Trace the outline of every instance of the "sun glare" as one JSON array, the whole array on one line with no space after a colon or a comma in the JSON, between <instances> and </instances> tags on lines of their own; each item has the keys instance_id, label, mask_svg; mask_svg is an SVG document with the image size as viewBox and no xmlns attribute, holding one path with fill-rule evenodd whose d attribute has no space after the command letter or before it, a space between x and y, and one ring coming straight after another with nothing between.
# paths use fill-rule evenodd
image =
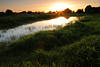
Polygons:
<instances>
[{"instance_id":1,"label":"sun glare","mask_svg":"<svg viewBox=\"0 0 100 67\"><path fill-rule=\"evenodd\" d=\"M67 8L69 8L69 6L65 3L56 3L51 6L51 11L61 11Z\"/></svg>"},{"instance_id":2,"label":"sun glare","mask_svg":"<svg viewBox=\"0 0 100 67\"><path fill-rule=\"evenodd\" d=\"M49 22L55 25L59 25L64 24L68 22L68 19L67 19L63 17L60 17L56 19L53 19Z\"/></svg>"}]
</instances>

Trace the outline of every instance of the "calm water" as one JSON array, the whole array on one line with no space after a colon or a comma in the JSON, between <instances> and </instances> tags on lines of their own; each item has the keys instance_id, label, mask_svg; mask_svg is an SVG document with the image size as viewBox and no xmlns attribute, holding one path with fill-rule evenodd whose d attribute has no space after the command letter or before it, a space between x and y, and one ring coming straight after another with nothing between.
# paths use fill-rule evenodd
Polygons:
<instances>
[{"instance_id":1,"label":"calm water","mask_svg":"<svg viewBox=\"0 0 100 67\"><path fill-rule=\"evenodd\" d=\"M46 30L53 30L57 28L59 26L64 26L68 23L72 22L73 23L79 19L76 17L71 17L68 19L67 19L63 17L59 17L59 18L52 19L50 20L46 20L35 22L34 22L31 24L23 25L12 29L6 30L0 30L0 42L9 42L13 40L16 40L25 35L32 34L39 31Z\"/></svg>"}]
</instances>

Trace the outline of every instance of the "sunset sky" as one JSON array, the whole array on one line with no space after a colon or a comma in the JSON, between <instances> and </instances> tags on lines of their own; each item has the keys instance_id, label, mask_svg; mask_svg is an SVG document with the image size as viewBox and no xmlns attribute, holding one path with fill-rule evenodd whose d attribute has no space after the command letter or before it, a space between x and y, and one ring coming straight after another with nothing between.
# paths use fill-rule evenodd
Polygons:
<instances>
[{"instance_id":1,"label":"sunset sky","mask_svg":"<svg viewBox=\"0 0 100 67\"><path fill-rule=\"evenodd\" d=\"M87 4L88 6L89 4L93 6L100 6L100 0L0 0L0 11L5 11L7 9L12 9L14 11L18 11L16 12L23 11L49 11L55 9L57 7L62 8L60 7L63 3L63 6L61 7L65 6L63 7L69 8L73 10L77 10L79 8L85 8ZM58 4L58 3L62 3L62 4ZM54 5L57 4L59 5Z\"/></svg>"}]
</instances>

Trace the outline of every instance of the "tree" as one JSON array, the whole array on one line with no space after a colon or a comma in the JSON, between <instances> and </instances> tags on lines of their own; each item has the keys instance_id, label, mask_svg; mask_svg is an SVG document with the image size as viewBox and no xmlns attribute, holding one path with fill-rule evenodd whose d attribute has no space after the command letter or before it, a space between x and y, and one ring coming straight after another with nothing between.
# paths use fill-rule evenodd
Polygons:
<instances>
[{"instance_id":1,"label":"tree","mask_svg":"<svg viewBox=\"0 0 100 67\"><path fill-rule=\"evenodd\" d=\"M34 13L31 11L26 12L29 14L30 14Z\"/></svg>"},{"instance_id":2,"label":"tree","mask_svg":"<svg viewBox=\"0 0 100 67\"><path fill-rule=\"evenodd\" d=\"M92 7L93 6L89 5L85 8L85 12L88 13L92 13Z\"/></svg>"},{"instance_id":3,"label":"tree","mask_svg":"<svg viewBox=\"0 0 100 67\"><path fill-rule=\"evenodd\" d=\"M6 14L4 12L0 12L0 16L4 16Z\"/></svg>"},{"instance_id":4,"label":"tree","mask_svg":"<svg viewBox=\"0 0 100 67\"><path fill-rule=\"evenodd\" d=\"M89 14L94 13L92 14L96 13L94 14L99 13L100 13L100 7L93 7L90 5L89 5L85 8L85 12Z\"/></svg>"},{"instance_id":5,"label":"tree","mask_svg":"<svg viewBox=\"0 0 100 67\"><path fill-rule=\"evenodd\" d=\"M66 9L62 12L67 13L72 13L72 9L71 11L69 8Z\"/></svg>"},{"instance_id":6,"label":"tree","mask_svg":"<svg viewBox=\"0 0 100 67\"><path fill-rule=\"evenodd\" d=\"M13 14L13 11L9 9L7 9L5 13L8 14Z\"/></svg>"},{"instance_id":7,"label":"tree","mask_svg":"<svg viewBox=\"0 0 100 67\"><path fill-rule=\"evenodd\" d=\"M22 11L22 12L19 13L21 14L26 14L27 12L26 11Z\"/></svg>"},{"instance_id":8,"label":"tree","mask_svg":"<svg viewBox=\"0 0 100 67\"><path fill-rule=\"evenodd\" d=\"M80 13L78 14L83 13L84 13L83 9L78 9L76 13Z\"/></svg>"}]
</instances>

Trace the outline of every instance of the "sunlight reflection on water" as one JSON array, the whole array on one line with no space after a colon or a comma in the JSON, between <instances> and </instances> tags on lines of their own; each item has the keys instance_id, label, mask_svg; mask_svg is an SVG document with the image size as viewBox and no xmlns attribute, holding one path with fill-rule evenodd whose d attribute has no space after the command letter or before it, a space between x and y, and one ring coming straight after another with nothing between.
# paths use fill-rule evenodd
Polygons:
<instances>
[{"instance_id":1,"label":"sunlight reflection on water","mask_svg":"<svg viewBox=\"0 0 100 67\"><path fill-rule=\"evenodd\" d=\"M67 19L63 17L59 17L54 19L49 20L45 20L36 22L34 22L31 24L23 25L12 29L6 30L0 30L0 42L9 42L13 40L16 40L25 35L32 34L39 31L46 30L51 30L56 29L60 24L60 26L64 26L68 23L72 22L73 23L79 19L76 17L71 17L68 19Z\"/></svg>"}]
</instances>

